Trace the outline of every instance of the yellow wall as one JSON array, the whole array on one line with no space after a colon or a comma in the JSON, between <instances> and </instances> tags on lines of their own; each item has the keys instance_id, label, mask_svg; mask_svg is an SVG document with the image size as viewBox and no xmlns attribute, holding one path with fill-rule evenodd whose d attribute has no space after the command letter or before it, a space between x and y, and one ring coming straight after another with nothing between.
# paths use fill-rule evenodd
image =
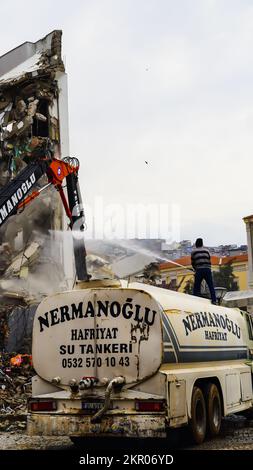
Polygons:
<instances>
[{"instance_id":1,"label":"yellow wall","mask_svg":"<svg viewBox=\"0 0 253 470\"><path fill-rule=\"evenodd\" d=\"M239 286L239 290L247 290L248 288L248 267L247 263L234 263L233 265L232 263L233 269L233 273L236 277L238 281Z\"/></svg>"},{"instance_id":2,"label":"yellow wall","mask_svg":"<svg viewBox=\"0 0 253 470\"><path fill-rule=\"evenodd\" d=\"M191 279L194 281L194 275L187 271L187 269L191 269L190 265L183 268L179 267L177 268L175 267L161 270L162 278L166 278L166 283L169 284L172 279L176 278L177 282L177 286L179 285L183 277L184 278L178 292L184 292L185 287L188 281ZM233 269L233 273L238 281L239 290L247 290L248 288L247 278L248 278L248 262L236 262L232 263ZM212 271L219 271L219 266L212 266Z\"/></svg>"}]
</instances>

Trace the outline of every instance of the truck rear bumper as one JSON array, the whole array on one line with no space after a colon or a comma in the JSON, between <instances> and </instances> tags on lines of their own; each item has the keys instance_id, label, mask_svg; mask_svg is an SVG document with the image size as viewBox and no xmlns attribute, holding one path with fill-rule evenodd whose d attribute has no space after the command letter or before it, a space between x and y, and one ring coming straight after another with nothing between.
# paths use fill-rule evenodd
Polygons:
<instances>
[{"instance_id":1,"label":"truck rear bumper","mask_svg":"<svg viewBox=\"0 0 253 470\"><path fill-rule=\"evenodd\" d=\"M91 423L90 416L57 415L47 414L32 413L28 414L27 429L29 435L63 435L67 436L100 437L107 436L140 438L149 437L153 437L162 438L166 437L166 423L164 415L137 415L119 416L115 415L111 416L104 416L100 423Z\"/></svg>"}]
</instances>

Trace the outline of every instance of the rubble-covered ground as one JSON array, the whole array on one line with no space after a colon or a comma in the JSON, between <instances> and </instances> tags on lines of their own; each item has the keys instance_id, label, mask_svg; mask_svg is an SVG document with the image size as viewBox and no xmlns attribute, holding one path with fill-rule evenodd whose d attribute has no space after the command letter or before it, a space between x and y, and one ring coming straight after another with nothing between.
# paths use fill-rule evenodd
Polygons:
<instances>
[{"instance_id":1,"label":"rubble-covered ground","mask_svg":"<svg viewBox=\"0 0 253 470\"><path fill-rule=\"evenodd\" d=\"M32 359L30 355L26 354L13 354L1 353L0 356L0 450L21 449L59 449L73 447L73 445L68 437L48 437L42 436L30 437L26 435L27 412L27 401L31 394L31 379L35 372L32 365Z\"/></svg>"},{"instance_id":2,"label":"rubble-covered ground","mask_svg":"<svg viewBox=\"0 0 253 470\"><path fill-rule=\"evenodd\" d=\"M187 434L181 433L181 437L178 441L179 448L193 450L253 450L253 421L249 414L247 419L244 415L233 414L223 419L220 435L215 438L206 438L205 442L198 446L192 445Z\"/></svg>"},{"instance_id":3,"label":"rubble-covered ground","mask_svg":"<svg viewBox=\"0 0 253 470\"><path fill-rule=\"evenodd\" d=\"M68 437L58 437L38 436L32 437L28 436L23 432L12 431L8 433L6 432L0 432L0 450L58 450L73 449L74 445Z\"/></svg>"},{"instance_id":4,"label":"rubble-covered ground","mask_svg":"<svg viewBox=\"0 0 253 470\"><path fill-rule=\"evenodd\" d=\"M0 431L5 431L22 430L26 428L27 400L31 394L31 378L35 373L32 364L31 356L27 354L23 355L19 354L15 355L13 354L1 353L0 356Z\"/></svg>"}]
</instances>

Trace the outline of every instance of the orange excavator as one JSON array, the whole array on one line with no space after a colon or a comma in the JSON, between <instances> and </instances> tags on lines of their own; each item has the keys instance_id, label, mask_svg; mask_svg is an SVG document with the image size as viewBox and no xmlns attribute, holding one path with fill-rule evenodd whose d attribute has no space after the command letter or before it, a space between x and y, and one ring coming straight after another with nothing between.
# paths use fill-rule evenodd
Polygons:
<instances>
[{"instance_id":1,"label":"orange excavator","mask_svg":"<svg viewBox=\"0 0 253 470\"><path fill-rule=\"evenodd\" d=\"M82 232L84 229L84 215L81 196L78 179L79 161L77 158L67 157L61 160L54 158L50 152L45 152L45 155L38 157L27 164L25 168L14 178L7 183L0 191L0 227L13 215L23 209L45 189L50 186L54 186L59 193L67 216L69 220L69 226L73 232ZM76 271L77 280L88 281L91 276L87 273L86 260L86 252L84 240L83 236L73 236ZM43 175L47 175L48 183L39 189L36 186L38 181ZM63 189L63 180L66 178L67 198Z\"/></svg>"}]
</instances>

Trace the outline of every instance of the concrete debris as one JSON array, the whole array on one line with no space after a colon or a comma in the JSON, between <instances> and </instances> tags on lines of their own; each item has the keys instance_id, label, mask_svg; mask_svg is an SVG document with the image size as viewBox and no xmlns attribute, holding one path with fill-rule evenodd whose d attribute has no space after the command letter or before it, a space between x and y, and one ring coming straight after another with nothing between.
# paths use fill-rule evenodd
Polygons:
<instances>
[{"instance_id":1,"label":"concrete debris","mask_svg":"<svg viewBox=\"0 0 253 470\"><path fill-rule=\"evenodd\" d=\"M2 243L4 244L0 245L0 275L4 273L9 265L12 258L12 255L9 243Z\"/></svg>"},{"instance_id":2,"label":"concrete debris","mask_svg":"<svg viewBox=\"0 0 253 470\"><path fill-rule=\"evenodd\" d=\"M3 271L0 280L0 350L25 352L29 353L31 349L32 327L35 311L38 304L45 296L60 290L66 290L64 276L59 259L59 246L55 245L50 236L40 237L37 232L33 232L36 240L30 243L27 247L12 258L11 255L9 261L10 265ZM50 264L50 270L47 268Z\"/></svg>"},{"instance_id":3,"label":"concrete debris","mask_svg":"<svg viewBox=\"0 0 253 470\"><path fill-rule=\"evenodd\" d=\"M25 429L26 424L24 419L27 412L27 400L31 395L31 377L35 374L31 362L31 356L27 355L19 355L15 357L9 354L1 353L0 356L0 429L7 431L18 429ZM24 418L19 421L18 417Z\"/></svg>"},{"instance_id":4,"label":"concrete debris","mask_svg":"<svg viewBox=\"0 0 253 470\"><path fill-rule=\"evenodd\" d=\"M43 77L47 74L57 71L64 71L64 65L61 56L61 41L62 33L60 30L56 30L34 43L27 42L19 46L3 56L0 66L0 86L5 88L15 83L15 84L20 83L34 77ZM11 65L8 60L10 53L12 57Z\"/></svg>"},{"instance_id":5,"label":"concrete debris","mask_svg":"<svg viewBox=\"0 0 253 470\"><path fill-rule=\"evenodd\" d=\"M10 178L16 175L28 161L49 151L53 153L55 149L59 144L59 122L58 117L55 113L59 92L56 74L65 71L61 56L61 31L54 31L35 43L26 43L9 52L0 58L0 169L0 173L5 172L7 177L4 181L0 180L2 185Z\"/></svg>"},{"instance_id":6,"label":"concrete debris","mask_svg":"<svg viewBox=\"0 0 253 470\"><path fill-rule=\"evenodd\" d=\"M110 268L109 263L106 259L99 256L93 254L89 254L86 259L88 271L94 279L113 279L114 275L111 269Z\"/></svg>"},{"instance_id":7,"label":"concrete debris","mask_svg":"<svg viewBox=\"0 0 253 470\"><path fill-rule=\"evenodd\" d=\"M10 265L5 272L6 277L20 275L20 273L21 269L29 264L30 267L37 259L38 259L40 247L38 243L34 242L33 242L22 253L15 257L11 264Z\"/></svg>"},{"instance_id":8,"label":"concrete debris","mask_svg":"<svg viewBox=\"0 0 253 470\"><path fill-rule=\"evenodd\" d=\"M5 348L5 344L8 339L9 333L8 318L10 314L13 309L13 305L2 305L2 301L1 303L0 312L0 350L4 350Z\"/></svg>"}]
</instances>

